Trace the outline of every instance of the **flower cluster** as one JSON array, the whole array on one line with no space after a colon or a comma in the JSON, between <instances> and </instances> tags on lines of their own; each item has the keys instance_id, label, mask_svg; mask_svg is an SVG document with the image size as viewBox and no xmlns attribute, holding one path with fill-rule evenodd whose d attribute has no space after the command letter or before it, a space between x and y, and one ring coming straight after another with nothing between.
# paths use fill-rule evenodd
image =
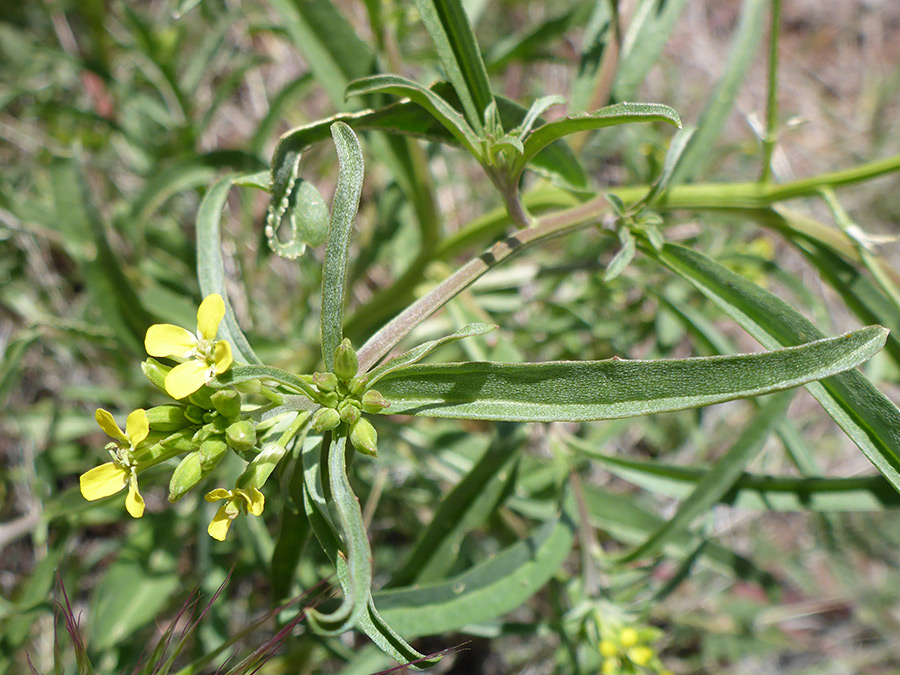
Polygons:
<instances>
[{"instance_id":1,"label":"flower cluster","mask_svg":"<svg viewBox=\"0 0 900 675\"><path fill-rule=\"evenodd\" d=\"M629 673L648 672L660 675L672 675L671 671L664 669L657 653L650 644L659 637L659 632L656 628L624 626L617 630L607 630L604 638L600 640L598 647L600 654L603 659L600 671L601 675L617 675L621 673Z\"/></svg>"},{"instance_id":2,"label":"flower cluster","mask_svg":"<svg viewBox=\"0 0 900 675\"><path fill-rule=\"evenodd\" d=\"M123 432L107 410L96 410L97 424L113 440L106 446L113 460L84 472L79 481L83 498L96 501L128 488L125 503L128 513L137 519L144 514L144 502L138 487L138 474L153 466L180 457L169 482L169 501L176 502L203 481L230 452L248 463L232 489L216 488L204 495L207 502L222 502L207 530L216 540L224 540L233 521L242 513L259 517L266 503L261 489L296 436L310 428L321 434L346 424L344 431L357 451L373 456L377 453L377 436L374 428L361 414L382 411L388 404L376 390L366 390L366 376L358 376L358 358L347 339L335 351L333 372L292 378L300 397L266 387L259 378L223 378L235 362L229 342L216 338L227 308L220 294L206 296L198 309L196 334L174 324L153 324L146 333L145 346L149 356L174 360L172 367L150 357L141 364L145 376L176 403L130 412ZM255 406L245 398L260 395L265 402ZM268 438L280 433L276 443ZM295 399L293 408L287 399ZM313 416L309 408L318 409Z\"/></svg>"}]
</instances>

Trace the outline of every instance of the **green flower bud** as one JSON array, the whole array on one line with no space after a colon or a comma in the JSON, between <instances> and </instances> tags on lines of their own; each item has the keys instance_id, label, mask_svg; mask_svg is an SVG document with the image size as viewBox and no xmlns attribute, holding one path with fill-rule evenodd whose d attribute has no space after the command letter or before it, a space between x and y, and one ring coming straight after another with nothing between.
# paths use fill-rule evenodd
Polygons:
<instances>
[{"instance_id":1,"label":"green flower bud","mask_svg":"<svg viewBox=\"0 0 900 675\"><path fill-rule=\"evenodd\" d=\"M337 394L333 392L329 392L321 394L320 398L320 402L324 407L331 408L335 408L337 405L339 400Z\"/></svg>"},{"instance_id":2,"label":"green flower bud","mask_svg":"<svg viewBox=\"0 0 900 675\"><path fill-rule=\"evenodd\" d=\"M165 377L172 368L165 366L155 359L149 358L141 363L141 369L144 374L151 383L163 392L165 392Z\"/></svg>"},{"instance_id":3,"label":"green flower bud","mask_svg":"<svg viewBox=\"0 0 900 675\"><path fill-rule=\"evenodd\" d=\"M183 412L184 416L193 424L202 425L205 423L204 417L206 413L206 410L196 405L187 405Z\"/></svg>"},{"instance_id":4,"label":"green flower bud","mask_svg":"<svg viewBox=\"0 0 900 675\"><path fill-rule=\"evenodd\" d=\"M352 425L360 418L360 409L354 405L354 402L348 401L343 401L338 409L339 414L342 421Z\"/></svg>"},{"instance_id":5,"label":"green flower bud","mask_svg":"<svg viewBox=\"0 0 900 675\"><path fill-rule=\"evenodd\" d=\"M184 457L173 472L170 482L168 498L170 502L175 502L190 490L197 485L204 475L201 464L201 455L199 450L195 450Z\"/></svg>"},{"instance_id":6,"label":"green flower bud","mask_svg":"<svg viewBox=\"0 0 900 675\"><path fill-rule=\"evenodd\" d=\"M204 474L213 468L223 459L228 447L224 440L218 437L213 437L203 442L199 448L201 463L201 467Z\"/></svg>"},{"instance_id":7,"label":"green flower bud","mask_svg":"<svg viewBox=\"0 0 900 675\"><path fill-rule=\"evenodd\" d=\"M372 390L366 391L362 398L362 407L365 412L370 413L376 413L390 406L390 403L385 399L381 393L373 389Z\"/></svg>"},{"instance_id":8,"label":"green flower bud","mask_svg":"<svg viewBox=\"0 0 900 675\"><path fill-rule=\"evenodd\" d=\"M250 420L243 420L232 424L226 428L226 438L228 445L237 451L242 452L248 451L256 445L256 435L255 426Z\"/></svg>"},{"instance_id":9,"label":"green flower bud","mask_svg":"<svg viewBox=\"0 0 900 675\"><path fill-rule=\"evenodd\" d=\"M361 417L350 427L350 442L359 452L373 457L377 457L377 433L374 427L365 418Z\"/></svg>"},{"instance_id":10,"label":"green flower bud","mask_svg":"<svg viewBox=\"0 0 900 675\"><path fill-rule=\"evenodd\" d=\"M363 392L365 385L368 381L368 375L353 377L349 382L348 386L350 394L354 396L359 396Z\"/></svg>"},{"instance_id":11,"label":"green flower bud","mask_svg":"<svg viewBox=\"0 0 900 675\"><path fill-rule=\"evenodd\" d=\"M164 405L151 408L146 411L149 424L151 430L167 432L177 431L191 425L190 421L184 415L185 407L177 405Z\"/></svg>"},{"instance_id":12,"label":"green flower bud","mask_svg":"<svg viewBox=\"0 0 900 675\"><path fill-rule=\"evenodd\" d=\"M192 437L192 441L198 446L205 441L212 435L217 433L217 430L213 424L209 423L199 428Z\"/></svg>"},{"instance_id":13,"label":"green flower bud","mask_svg":"<svg viewBox=\"0 0 900 675\"><path fill-rule=\"evenodd\" d=\"M210 387L204 385L199 389L188 397L189 402L207 410L211 410L215 408L210 397L216 392Z\"/></svg>"},{"instance_id":14,"label":"green flower bud","mask_svg":"<svg viewBox=\"0 0 900 675\"><path fill-rule=\"evenodd\" d=\"M276 466L286 454L285 448L274 442L265 444L259 454L246 468L235 482L236 487L245 489L253 487L262 488Z\"/></svg>"},{"instance_id":15,"label":"green flower bud","mask_svg":"<svg viewBox=\"0 0 900 675\"><path fill-rule=\"evenodd\" d=\"M336 391L338 384L338 379L334 373L317 373L319 372L313 374L313 381L320 392L332 392Z\"/></svg>"},{"instance_id":16,"label":"green flower bud","mask_svg":"<svg viewBox=\"0 0 900 675\"><path fill-rule=\"evenodd\" d=\"M341 418L338 412L333 408L323 407L316 411L314 415L311 423L314 430L319 433L336 428L341 423Z\"/></svg>"},{"instance_id":17,"label":"green flower bud","mask_svg":"<svg viewBox=\"0 0 900 675\"><path fill-rule=\"evenodd\" d=\"M241 396L236 390L224 389L215 392L211 397L211 401L216 410L225 417L231 419L235 419L239 417L241 412Z\"/></svg>"},{"instance_id":18,"label":"green flower bud","mask_svg":"<svg viewBox=\"0 0 900 675\"><path fill-rule=\"evenodd\" d=\"M358 371L358 360L357 355L348 338L344 338L335 350L334 355L334 364L333 373L342 381L347 382L355 377Z\"/></svg>"}]
</instances>

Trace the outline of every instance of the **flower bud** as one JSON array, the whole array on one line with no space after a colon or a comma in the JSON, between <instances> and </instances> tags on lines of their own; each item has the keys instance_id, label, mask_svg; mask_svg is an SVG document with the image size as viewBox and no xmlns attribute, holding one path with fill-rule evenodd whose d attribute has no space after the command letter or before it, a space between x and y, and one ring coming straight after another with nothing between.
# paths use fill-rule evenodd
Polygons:
<instances>
[{"instance_id":1,"label":"flower bud","mask_svg":"<svg viewBox=\"0 0 900 675\"><path fill-rule=\"evenodd\" d=\"M184 457L173 472L170 482L168 500L173 503L179 499L191 489L196 486L203 477L203 473L201 463L201 455L199 450L195 450Z\"/></svg>"},{"instance_id":2,"label":"flower bud","mask_svg":"<svg viewBox=\"0 0 900 675\"><path fill-rule=\"evenodd\" d=\"M204 385L188 397L189 402L206 410L212 410L214 407L211 398L215 390L210 387Z\"/></svg>"},{"instance_id":3,"label":"flower bud","mask_svg":"<svg viewBox=\"0 0 900 675\"><path fill-rule=\"evenodd\" d=\"M192 404L185 407L183 414L191 423L198 425L202 425L205 423L204 416L206 414L206 410L198 406Z\"/></svg>"},{"instance_id":4,"label":"flower bud","mask_svg":"<svg viewBox=\"0 0 900 675\"><path fill-rule=\"evenodd\" d=\"M312 426L315 431L319 433L336 428L341 423L341 418L338 412L333 408L322 407L313 415Z\"/></svg>"},{"instance_id":5,"label":"flower bud","mask_svg":"<svg viewBox=\"0 0 900 675\"><path fill-rule=\"evenodd\" d=\"M165 392L165 379L172 367L165 366L155 359L149 358L141 363L141 370L150 382L160 390Z\"/></svg>"},{"instance_id":6,"label":"flower bud","mask_svg":"<svg viewBox=\"0 0 900 675\"><path fill-rule=\"evenodd\" d=\"M239 452L244 452L248 451L254 447L256 443L256 435L255 426L250 420L243 420L232 424L226 428L226 439L229 446Z\"/></svg>"},{"instance_id":7,"label":"flower bud","mask_svg":"<svg viewBox=\"0 0 900 675\"><path fill-rule=\"evenodd\" d=\"M222 415L229 419L235 419L240 416L241 408L241 395L236 391L228 389L222 389L212 394L211 401L216 410Z\"/></svg>"},{"instance_id":8,"label":"flower bud","mask_svg":"<svg viewBox=\"0 0 900 675\"><path fill-rule=\"evenodd\" d=\"M362 406L364 411L368 413L376 413L390 406L390 403L385 399L381 393L373 389L372 390L366 391L362 398Z\"/></svg>"},{"instance_id":9,"label":"flower bud","mask_svg":"<svg viewBox=\"0 0 900 675\"><path fill-rule=\"evenodd\" d=\"M319 399L321 404L325 407L330 408L335 408L339 401L337 393L333 392L327 392L320 395Z\"/></svg>"},{"instance_id":10,"label":"flower bud","mask_svg":"<svg viewBox=\"0 0 900 675\"><path fill-rule=\"evenodd\" d=\"M228 447L226 443L219 437L207 439L199 447L201 467L204 474L213 468L223 459Z\"/></svg>"},{"instance_id":11,"label":"flower bud","mask_svg":"<svg viewBox=\"0 0 900 675\"><path fill-rule=\"evenodd\" d=\"M334 355L334 366L333 371L339 380L347 382L356 376L358 369L358 360L357 355L348 338L344 338L335 350Z\"/></svg>"},{"instance_id":12,"label":"flower bud","mask_svg":"<svg viewBox=\"0 0 900 675\"><path fill-rule=\"evenodd\" d=\"M175 405L164 405L151 408L146 411L149 424L151 430L167 432L177 431L191 425L184 415L185 406Z\"/></svg>"},{"instance_id":13,"label":"flower bud","mask_svg":"<svg viewBox=\"0 0 900 675\"><path fill-rule=\"evenodd\" d=\"M350 442L359 452L373 457L377 457L377 433L373 426L365 418L361 417L350 427Z\"/></svg>"},{"instance_id":14,"label":"flower bud","mask_svg":"<svg viewBox=\"0 0 900 675\"><path fill-rule=\"evenodd\" d=\"M334 373L317 373L319 372L313 374L313 381L320 392L332 392L336 391L338 384L338 379Z\"/></svg>"},{"instance_id":15,"label":"flower bud","mask_svg":"<svg viewBox=\"0 0 900 675\"><path fill-rule=\"evenodd\" d=\"M368 375L353 377L349 382L348 385L349 392L354 396L359 396L363 392L365 385L368 381Z\"/></svg>"},{"instance_id":16,"label":"flower bud","mask_svg":"<svg viewBox=\"0 0 900 675\"><path fill-rule=\"evenodd\" d=\"M237 391L247 394L258 394L261 390L261 384L259 380L253 379L255 380L248 380L243 382L237 383L233 385Z\"/></svg>"},{"instance_id":17,"label":"flower bud","mask_svg":"<svg viewBox=\"0 0 900 675\"><path fill-rule=\"evenodd\" d=\"M350 401L345 401L340 404L338 411L342 421L352 425L360 418L360 409Z\"/></svg>"}]
</instances>

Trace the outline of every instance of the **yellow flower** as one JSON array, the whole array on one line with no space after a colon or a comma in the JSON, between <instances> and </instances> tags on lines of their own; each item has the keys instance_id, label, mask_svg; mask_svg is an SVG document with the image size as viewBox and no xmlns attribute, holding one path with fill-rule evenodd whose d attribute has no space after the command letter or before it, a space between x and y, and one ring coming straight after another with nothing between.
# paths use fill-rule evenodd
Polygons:
<instances>
[{"instance_id":1,"label":"yellow flower","mask_svg":"<svg viewBox=\"0 0 900 675\"><path fill-rule=\"evenodd\" d=\"M205 501L212 502L223 500L227 500L218 510L208 528L208 532L211 537L220 541L224 541L231 524L241 511L256 516L262 515L264 507L264 496L258 488L252 487L247 489L237 488L230 490L220 488L214 489L205 495Z\"/></svg>"},{"instance_id":2,"label":"yellow flower","mask_svg":"<svg viewBox=\"0 0 900 675\"><path fill-rule=\"evenodd\" d=\"M139 408L128 415L125 433L118 426L110 412L99 408L95 414L95 419L102 430L114 440L106 446L114 460L89 470L80 476L80 489L84 498L91 501L115 494L128 485L128 493L126 497L126 509L132 517L138 518L143 515L144 501L138 490L137 473L137 463L133 455L137 446L147 438L149 431L149 422L146 412Z\"/></svg>"},{"instance_id":3,"label":"yellow flower","mask_svg":"<svg viewBox=\"0 0 900 675\"><path fill-rule=\"evenodd\" d=\"M170 324L154 324L148 330L145 337L145 348L149 355L156 357L171 357L185 360L170 371L165 380L165 389L174 399L181 399L195 392L215 376L224 372L231 366L233 359L230 344L224 340L215 340L219 325L226 314L224 300L218 293L205 297L198 310L197 319L197 333L193 334L184 328Z\"/></svg>"}]
</instances>

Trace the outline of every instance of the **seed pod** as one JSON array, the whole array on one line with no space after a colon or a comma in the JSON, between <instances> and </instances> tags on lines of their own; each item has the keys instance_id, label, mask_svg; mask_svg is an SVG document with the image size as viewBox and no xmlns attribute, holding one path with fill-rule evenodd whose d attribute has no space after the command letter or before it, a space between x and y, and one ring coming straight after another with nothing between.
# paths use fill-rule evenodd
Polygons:
<instances>
[{"instance_id":1,"label":"seed pod","mask_svg":"<svg viewBox=\"0 0 900 675\"><path fill-rule=\"evenodd\" d=\"M235 419L239 417L241 412L241 396L236 390L224 389L215 392L211 397L211 401L216 410L222 415L229 419Z\"/></svg>"},{"instance_id":2,"label":"seed pod","mask_svg":"<svg viewBox=\"0 0 900 675\"><path fill-rule=\"evenodd\" d=\"M358 373L358 357L348 338L344 338L335 350L334 355L334 366L333 370L338 379L348 383Z\"/></svg>"},{"instance_id":3,"label":"seed pod","mask_svg":"<svg viewBox=\"0 0 900 675\"><path fill-rule=\"evenodd\" d=\"M185 407L178 405L164 405L151 408L146 411L149 424L151 430L167 432L177 431L191 425L190 421L184 415Z\"/></svg>"},{"instance_id":4,"label":"seed pod","mask_svg":"<svg viewBox=\"0 0 900 675\"><path fill-rule=\"evenodd\" d=\"M362 407L365 412L370 413L377 413L384 409L389 407L390 403L386 400L382 394L376 390L372 389L373 390L366 391L362 398Z\"/></svg>"},{"instance_id":5,"label":"seed pod","mask_svg":"<svg viewBox=\"0 0 900 675\"><path fill-rule=\"evenodd\" d=\"M199 448L201 464L201 468L204 475L212 469L223 459L228 447L224 440L218 437L214 437L207 440L202 443Z\"/></svg>"},{"instance_id":6,"label":"seed pod","mask_svg":"<svg viewBox=\"0 0 900 675\"><path fill-rule=\"evenodd\" d=\"M311 423L314 430L319 433L336 428L341 423L341 418L338 412L333 408L322 407L314 415Z\"/></svg>"},{"instance_id":7,"label":"seed pod","mask_svg":"<svg viewBox=\"0 0 900 675\"><path fill-rule=\"evenodd\" d=\"M257 438L254 424L248 420L244 420L231 424L226 430L226 438L228 445L237 451L242 452L248 451L255 446Z\"/></svg>"},{"instance_id":8,"label":"seed pod","mask_svg":"<svg viewBox=\"0 0 900 675\"><path fill-rule=\"evenodd\" d=\"M190 490L197 485L204 475L201 464L201 455L199 450L195 450L184 457L174 471L170 480L169 490L169 494L168 498L170 502L175 502Z\"/></svg>"},{"instance_id":9,"label":"seed pod","mask_svg":"<svg viewBox=\"0 0 900 675\"><path fill-rule=\"evenodd\" d=\"M361 417L350 427L350 434L349 438L351 443L359 452L373 457L377 457L377 433L373 426L365 418Z\"/></svg>"}]
</instances>

